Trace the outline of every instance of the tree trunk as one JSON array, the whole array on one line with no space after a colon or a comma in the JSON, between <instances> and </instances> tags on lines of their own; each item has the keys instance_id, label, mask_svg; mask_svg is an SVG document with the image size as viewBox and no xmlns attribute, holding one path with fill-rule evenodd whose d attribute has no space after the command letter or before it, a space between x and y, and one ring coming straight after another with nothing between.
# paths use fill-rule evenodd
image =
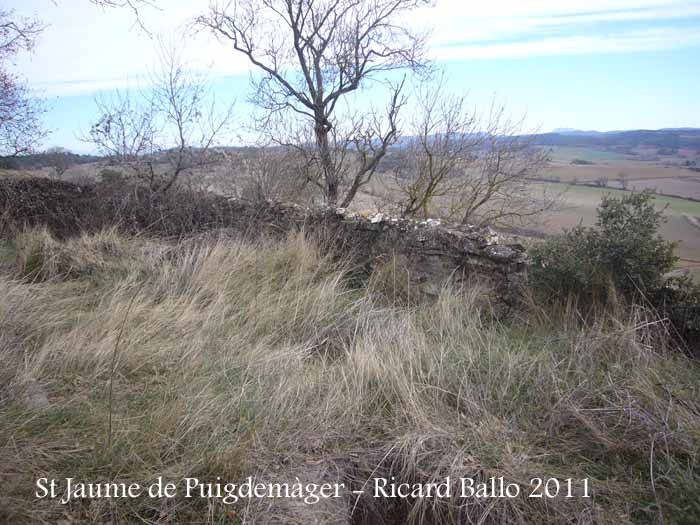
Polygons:
<instances>
[{"instance_id":1,"label":"tree trunk","mask_svg":"<svg viewBox=\"0 0 700 525\"><path fill-rule=\"evenodd\" d=\"M330 130L323 117L319 118L317 117L314 129L317 146L318 147L322 174L326 187L326 204L334 208L337 204L339 180L333 164L332 155L330 149L328 137Z\"/></svg>"},{"instance_id":2,"label":"tree trunk","mask_svg":"<svg viewBox=\"0 0 700 525\"><path fill-rule=\"evenodd\" d=\"M342 202L341 205L342 208L347 208L351 202L354 198L360 186L360 180L358 175L353 182L353 183L349 189Z\"/></svg>"}]
</instances>

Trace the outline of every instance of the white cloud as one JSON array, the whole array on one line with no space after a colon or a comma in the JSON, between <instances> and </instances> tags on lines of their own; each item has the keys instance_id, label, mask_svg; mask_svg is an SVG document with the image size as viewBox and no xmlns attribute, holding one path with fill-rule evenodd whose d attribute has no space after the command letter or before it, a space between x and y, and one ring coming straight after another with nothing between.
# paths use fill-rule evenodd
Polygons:
<instances>
[{"instance_id":1,"label":"white cloud","mask_svg":"<svg viewBox=\"0 0 700 525\"><path fill-rule=\"evenodd\" d=\"M156 42L135 26L133 13L127 9L101 9L84 0L58 0L55 4L46 0L27 0L23 5L14 7L17 13L25 16L36 13L38 17L51 23L42 35L33 54L18 57L17 70L35 87L49 96L84 94L111 87L126 87L145 80L157 61ZM185 58L194 69L210 69L214 75L228 75L246 72L249 68L247 62L224 45L204 34L196 35L182 27L184 23L205 9L205 3L182 0L167 0L160 11L146 8L141 11L142 20L153 34L164 38L185 41Z\"/></svg>"},{"instance_id":2,"label":"white cloud","mask_svg":"<svg viewBox=\"0 0 700 525\"><path fill-rule=\"evenodd\" d=\"M427 8L416 15L416 19L431 19L439 26L452 25L456 26L465 22L475 22L475 25L484 23L489 24L503 20L518 21L522 28L539 24L548 18L567 17L573 21L578 16L591 17L600 20L614 20L622 16L626 18L644 18L652 15L667 18L683 17L697 12L700 4L697 0L559 0L491 0L487 2L475 2L459 0L437 0L436 6Z\"/></svg>"},{"instance_id":3,"label":"white cloud","mask_svg":"<svg viewBox=\"0 0 700 525\"><path fill-rule=\"evenodd\" d=\"M133 77L131 78L108 78L89 80L46 81L38 82L34 82L32 86L39 96L47 95L52 96L72 96L97 93L97 92L109 90L126 90L140 87L144 85L145 79Z\"/></svg>"},{"instance_id":4,"label":"white cloud","mask_svg":"<svg viewBox=\"0 0 700 525\"><path fill-rule=\"evenodd\" d=\"M477 59L559 54L626 52L698 45L697 30L662 27L658 25L700 16L700 0L437 0L437 6L410 16L411 23L424 26L426 19L433 30L431 40L434 56L443 59ZM34 55L20 58L16 68L30 83L49 96L93 93L97 90L126 86L129 79L143 79L156 61L155 43L135 26L133 14L129 9L101 10L85 0L25 0L14 7L19 14L28 15L34 13L51 24L42 36ZM144 9L141 13L144 23L154 33L186 41L187 57L195 68L211 67L213 75L231 75L249 72L249 65L243 57L234 53L225 43L218 42L206 33L194 36L182 30L182 24L206 9L207 1L162 0L162 10ZM606 32L591 27L601 23L615 25ZM634 30L624 26L625 22L636 22Z\"/></svg>"},{"instance_id":5,"label":"white cloud","mask_svg":"<svg viewBox=\"0 0 700 525\"><path fill-rule=\"evenodd\" d=\"M513 43L469 44L437 47L433 51L434 58L441 60L466 60L512 58L532 56L588 54L597 53L619 53L670 49L682 47L700 46L700 33L689 30L668 29L652 29L644 31L632 31L610 35L579 35L536 39Z\"/></svg>"},{"instance_id":6,"label":"white cloud","mask_svg":"<svg viewBox=\"0 0 700 525\"><path fill-rule=\"evenodd\" d=\"M686 30L664 30L664 39L658 37L660 23L696 18L700 17L700 1L676 0L568 0L564 2L548 0L531 0L526 2L515 0L494 0L476 3L453 0L438 0L437 6L430 11L431 41L436 56L442 58L498 58L548 54L593 53L616 51L626 52L696 45L698 40ZM428 18L428 13L418 13L411 19L417 24ZM636 22L637 30L624 29L624 23ZM594 24L608 23L605 32ZM640 24L648 29L639 30Z\"/></svg>"}]
</instances>

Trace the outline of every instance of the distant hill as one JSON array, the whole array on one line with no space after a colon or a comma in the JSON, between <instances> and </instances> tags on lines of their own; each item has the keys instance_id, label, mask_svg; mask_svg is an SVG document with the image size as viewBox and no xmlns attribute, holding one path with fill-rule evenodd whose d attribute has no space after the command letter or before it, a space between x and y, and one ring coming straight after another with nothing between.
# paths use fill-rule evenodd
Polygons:
<instances>
[{"instance_id":1,"label":"distant hill","mask_svg":"<svg viewBox=\"0 0 700 525\"><path fill-rule=\"evenodd\" d=\"M700 128L674 128L654 130L638 130L602 132L596 131L585 131L566 128L561 128L549 133L539 134L533 137L537 145L554 146L610 147L640 147L644 146L662 148L700 148Z\"/></svg>"},{"instance_id":2,"label":"distant hill","mask_svg":"<svg viewBox=\"0 0 700 525\"><path fill-rule=\"evenodd\" d=\"M21 170L40 169L51 165L57 154L42 152L14 157L0 157L0 168L8 169ZM69 152L59 154L65 157L67 164L72 165L86 164L98 161L103 160L103 157L92 155L77 154Z\"/></svg>"},{"instance_id":3,"label":"distant hill","mask_svg":"<svg viewBox=\"0 0 700 525\"><path fill-rule=\"evenodd\" d=\"M632 148L647 147L671 151L680 148L696 149L700 154L700 128L683 127L652 130L600 131L569 128L557 128L551 132L526 136L540 146L554 146L585 147L615 150L629 153ZM43 152L15 157L0 157L0 168L20 170L40 169L52 165L54 154ZM64 154L71 165L86 164L106 160L106 157L65 152ZM244 154L256 148L236 146L230 146L219 149ZM392 149L400 151L413 137L403 135ZM385 165L392 162L388 158Z\"/></svg>"},{"instance_id":4,"label":"distant hill","mask_svg":"<svg viewBox=\"0 0 700 525\"><path fill-rule=\"evenodd\" d=\"M579 130L571 128L557 128L551 132L526 136L532 139L536 145L545 146L558 146L594 148L629 151L634 148L645 147L660 149L673 150L680 148L688 148L700 151L700 128L673 128L654 130L633 130L611 131ZM395 147L400 150L414 137L408 136L402 136L398 141Z\"/></svg>"},{"instance_id":5,"label":"distant hill","mask_svg":"<svg viewBox=\"0 0 700 525\"><path fill-rule=\"evenodd\" d=\"M607 133L594 130L580 130L572 128L555 128L551 133L555 134L571 136L598 136ZM617 133L616 131L612 133Z\"/></svg>"}]
</instances>

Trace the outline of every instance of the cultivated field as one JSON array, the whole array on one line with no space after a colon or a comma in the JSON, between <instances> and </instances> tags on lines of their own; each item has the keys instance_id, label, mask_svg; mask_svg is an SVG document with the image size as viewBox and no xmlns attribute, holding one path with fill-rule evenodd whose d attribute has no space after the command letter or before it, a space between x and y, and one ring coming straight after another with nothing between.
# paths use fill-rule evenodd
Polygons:
<instances>
[{"instance_id":1,"label":"cultivated field","mask_svg":"<svg viewBox=\"0 0 700 525\"><path fill-rule=\"evenodd\" d=\"M661 207L665 207L669 219L661 229L662 237L679 242L678 255L683 259L678 266L688 269L696 275L700 275L700 203L688 199L700 199L700 173L685 166L686 162L697 162L700 153L693 149L679 149L670 154L662 149L646 147L631 148L624 150L568 146L549 147L551 164L543 173L541 177L562 182L558 184L547 183L550 188L565 191L566 204L564 209L550 214L545 223L538 229L547 234L556 234L564 228L571 228L580 223L587 225L594 224L596 216L595 210L604 194L620 195L624 180L627 190L636 191L651 190L657 194L656 202Z\"/></svg>"},{"instance_id":2,"label":"cultivated field","mask_svg":"<svg viewBox=\"0 0 700 525\"><path fill-rule=\"evenodd\" d=\"M689 169L683 164L698 160L700 154L692 150L680 150L673 155L660 156L640 148L626 153L597 149L578 147L552 147L544 149L550 152L551 166L543 172L542 177L557 180L566 183L597 183L603 178L608 187L621 188L621 178L626 180L627 189L639 191L650 189L660 194L671 195L686 198L700 198L700 172ZM582 161L586 164L575 163Z\"/></svg>"},{"instance_id":3,"label":"cultivated field","mask_svg":"<svg viewBox=\"0 0 700 525\"><path fill-rule=\"evenodd\" d=\"M669 166L646 163L638 161L623 160L585 165L579 165L555 162L543 175L547 176L560 177L563 182L595 182L601 177L607 177L611 183L617 181L621 173L631 181L630 188L634 182L638 180L679 178L683 180L700 177L699 173L677 166Z\"/></svg>"},{"instance_id":4,"label":"cultivated field","mask_svg":"<svg viewBox=\"0 0 700 525\"><path fill-rule=\"evenodd\" d=\"M572 163L570 162L577 159L590 162L613 161L626 160L632 158L632 155L618 152L599 149L571 146L553 146L542 148L550 153L550 157L553 162L560 163Z\"/></svg>"}]
</instances>

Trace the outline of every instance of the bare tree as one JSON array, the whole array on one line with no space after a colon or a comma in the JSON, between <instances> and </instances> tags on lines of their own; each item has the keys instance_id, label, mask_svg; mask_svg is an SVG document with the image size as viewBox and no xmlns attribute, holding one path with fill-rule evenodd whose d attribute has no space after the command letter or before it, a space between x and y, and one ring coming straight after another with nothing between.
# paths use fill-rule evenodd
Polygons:
<instances>
[{"instance_id":1,"label":"bare tree","mask_svg":"<svg viewBox=\"0 0 700 525\"><path fill-rule=\"evenodd\" d=\"M95 145L101 154L107 157L111 165L120 167L124 172L144 181L154 188L157 183L157 173L155 165L158 161L157 155L159 148L156 142L157 134L156 111L151 100L139 100L137 95L118 92L108 99L96 99L96 105L101 117L91 128L88 136L83 139Z\"/></svg>"},{"instance_id":2,"label":"bare tree","mask_svg":"<svg viewBox=\"0 0 700 525\"><path fill-rule=\"evenodd\" d=\"M154 190L167 191L183 176L190 175L217 160L216 150L217 141L226 130L232 118L232 106L228 106L222 112L217 112L215 102L207 89L204 79L188 70L178 49L162 47L160 67L153 75L152 86L148 91L135 95L127 91L108 100L96 100L101 117L91 128L85 140L95 145L112 162L146 183Z\"/></svg>"},{"instance_id":3,"label":"bare tree","mask_svg":"<svg viewBox=\"0 0 700 525\"><path fill-rule=\"evenodd\" d=\"M60 179L65 173L74 163L71 153L66 149L59 147L53 147L45 151L44 154L47 163L54 171L55 176Z\"/></svg>"},{"instance_id":4,"label":"bare tree","mask_svg":"<svg viewBox=\"0 0 700 525\"><path fill-rule=\"evenodd\" d=\"M90 2L96 5L103 7L107 7L111 8L116 7L127 7L131 9L138 16L140 8L144 6L155 6L155 2L147 0L90 0Z\"/></svg>"},{"instance_id":5,"label":"bare tree","mask_svg":"<svg viewBox=\"0 0 700 525\"><path fill-rule=\"evenodd\" d=\"M260 145L247 151L242 160L242 168L246 175L246 180L242 183L241 194L243 198L255 201L265 200L282 201L303 201L307 182L302 167L306 163L297 150L270 144Z\"/></svg>"},{"instance_id":6,"label":"bare tree","mask_svg":"<svg viewBox=\"0 0 700 525\"><path fill-rule=\"evenodd\" d=\"M30 90L18 77L7 71L5 63L20 52L31 52L39 35L45 27L40 21L34 19L15 17L13 11L0 11L0 155L10 157L31 152L43 141L47 134L41 124L41 117L45 110L41 100L33 96Z\"/></svg>"},{"instance_id":7,"label":"bare tree","mask_svg":"<svg viewBox=\"0 0 700 525\"><path fill-rule=\"evenodd\" d=\"M397 117L406 100L399 87L393 94L388 115L384 116L374 109L337 118L331 117L332 125L327 137L333 173L340 183L347 181L342 207L347 206L359 189L370 181L377 170L379 163L398 136ZM265 125L260 127L267 143L276 145L293 154L294 168L301 178L294 177L303 182L306 194L310 196L313 203L319 196L328 203L327 194L327 182L321 153L316 143L314 130L302 119L287 118L289 115L275 114L265 120Z\"/></svg>"},{"instance_id":8,"label":"bare tree","mask_svg":"<svg viewBox=\"0 0 700 525\"><path fill-rule=\"evenodd\" d=\"M547 154L535 146L532 135L523 133L522 124L504 119L503 108L489 115L483 143L475 156L475 161L462 175L463 186L451 195L448 209L451 216L458 218L462 224L494 225L498 226L527 225L538 221L547 212L557 208L561 199L561 193L550 190L546 185L534 183L528 179L535 178L548 162Z\"/></svg>"},{"instance_id":9,"label":"bare tree","mask_svg":"<svg viewBox=\"0 0 700 525\"><path fill-rule=\"evenodd\" d=\"M281 114L295 115L311 125L313 133L313 147L315 151L311 158L317 166L318 183L322 188L327 204L346 206L351 202L359 188L370 180L378 164L397 136L397 115L405 100L400 93L404 83L384 84L391 93L389 107L385 112L376 112L368 119L357 119L344 126L337 110L346 97L371 80L386 81L385 74L400 69L417 70L425 66L425 37L400 26L397 21L405 13L420 6L430 4L428 0L238 0L232 2L212 4L208 12L197 20L198 25L231 42L235 51L245 56L262 74L254 83L255 92L251 100L269 117ZM345 158L350 145L357 150L356 171L349 172L339 158Z\"/></svg>"},{"instance_id":10,"label":"bare tree","mask_svg":"<svg viewBox=\"0 0 700 525\"><path fill-rule=\"evenodd\" d=\"M2 10L0 13L0 55L4 58L15 55L22 51L31 51L34 47L37 38L46 27L40 20L23 17L15 17L13 10L7 11Z\"/></svg>"},{"instance_id":11,"label":"bare tree","mask_svg":"<svg viewBox=\"0 0 700 525\"><path fill-rule=\"evenodd\" d=\"M494 105L484 121L467 108L465 96L452 96L443 92L444 83L425 87L418 93L419 107L408 138L403 146L401 166L396 173L397 185L402 195L401 208L404 214L430 216L431 204L440 208L440 213L461 223L500 224L526 223L555 206L557 200L554 195L545 194L543 185L532 184L528 179L534 177L547 161L547 154L533 145L531 135L523 133L522 122L514 122L505 117L505 109Z\"/></svg>"},{"instance_id":12,"label":"bare tree","mask_svg":"<svg viewBox=\"0 0 700 525\"><path fill-rule=\"evenodd\" d=\"M400 162L399 168L395 170L395 180L403 196L400 204L402 215L415 215L421 213L426 219L430 214L430 206L434 199L447 196L461 189L462 181L460 176L468 166L472 164L477 150L483 141L476 129L477 121L475 114L467 110L465 96L451 96L443 94L444 79L434 86L424 84L420 87L415 97L418 105L411 127L410 134L403 144L399 154Z\"/></svg>"},{"instance_id":13,"label":"bare tree","mask_svg":"<svg viewBox=\"0 0 700 525\"><path fill-rule=\"evenodd\" d=\"M141 8L148 6L149 7L156 7L156 1L146 0L90 0L91 3L98 6L106 8L127 8L131 10L135 17L136 23L145 33L149 35L151 34L144 24L141 17Z\"/></svg>"},{"instance_id":14,"label":"bare tree","mask_svg":"<svg viewBox=\"0 0 700 525\"><path fill-rule=\"evenodd\" d=\"M627 190L629 185L629 176L625 173L623 172L619 172L617 178L621 188L624 190Z\"/></svg>"},{"instance_id":15,"label":"bare tree","mask_svg":"<svg viewBox=\"0 0 700 525\"><path fill-rule=\"evenodd\" d=\"M597 186L603 188L608 186L609 181L608 177L603 176L596 178L595 182Z\"/></svg>"}]
</instances>

